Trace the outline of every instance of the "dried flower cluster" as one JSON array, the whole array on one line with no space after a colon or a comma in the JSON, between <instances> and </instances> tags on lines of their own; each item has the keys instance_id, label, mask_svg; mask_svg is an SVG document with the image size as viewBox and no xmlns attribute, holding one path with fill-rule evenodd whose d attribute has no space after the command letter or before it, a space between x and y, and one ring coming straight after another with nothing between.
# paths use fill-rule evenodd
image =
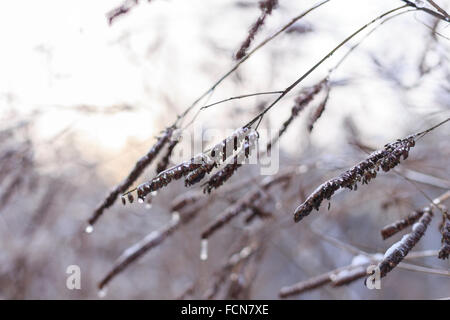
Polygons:
<instances>
[{"instance_id":1,"label":"dried flower cluster","mask_svg":"<svg viewBox=\"0 0 450 320\"><path fill-rule=\"evenodd\" d=\"M384 240L388 238L401 231L409 226L413 225L417 220L421 218L424 212L422 211L414 211L407 217L403 219L397 221L384 227L381 231L381 234Z\"/></svg>"},{"instance_id":2,"label":"dried flower cluster","mask_svg":"<svg viewBox=\"0 0 450 320\"><path fill-rule=\"evenodd\" d=\"M421 239L425 232L432 219L433 215L432 210L428 207L423 209L423 214L419 221L413 225L411 233L404 236L400 241L396 243L387 250L384 255L383 259L378 265L380 272L380 276L383 277L398 265L405 257L409 252L417 243Z\"/></svg>"},{"instance_id":3,"label":"dried flower cluster","mask_svg":"<svg viewBox=\"0 0 450 320\"><path fill-rule=\"evenodd\" d=\"M285 133L289 126L292 122L305 107L309 105L309 104L314 98L318 94L319 94L328 83L328 78L325 78L313 86L301 91L299 95L295 99L294 105L291 110L291 114L289 118L283 123L278 133L278 136L272 141L267 144L267 152L270 152L273 144Z\"/></svg>"},{"instance_id":4,"label":"dried flower cluster","mask_svg":"<svg viewBox=\"0 0 450 320\"><path fill-rule=\"evenodd\" d=\"M442 231L442 246L437 256L441 259L448 259L450 254L450 221L446 221Z\"/></svg>"},{"instance_id":5,"label":"dried flower cluster","mask_svg":"<svg viewBox=\"0 0 450 320\"><path fill-rule=\"evenodd\" d=\"M235 150L240 147L246 137L252 135L252 130L244 127L237 130L234 133L212 148L211 151L202 153L194 157L189 160L165 170L159 173L156 177L149 181L140 185L136 189L138 198L142 203L148 194L156 191L166 186L171 182L186 177L185 184L188 186L198 182L217 165L227 159L233 152ZM125 195L131 203L134 199L130 192L122 196L122 201L125 205Z\"/></svg>"},{"instance_id":6,"label":"dried flower cluster","mask_svg":"<svg viewBox=\"0 0 450 320\"><path fill-rule=\"evenodd\" d=\"M326 95L317 108L313 113L312 116L309 121L308 128L309 132L312 132L314 125L322 115L324 111L327 104L329 98L330 88L327 84L327 86Z\"/></svg>"},{"instance_id":7,"label":"dried flower cluster","mask_svg":"<svg viewBox=\"0 0 450 320\"><path fill-rule=\"evenodd\" d=\"M134 6L138 5L139 1L140 0L124 0L124 2L119 6L113 9L107 13L107 18L110 25L119 17L129 12ZM149 2L152 0L146 0Z\"/></svg>"},{"instance_id":8,"label":"dried flower cluster","mask_svg":"<svg viewBox=\"0 0 450 320\"><path fill-rule=\"evenodd\" d=\"M168 127L163 133L157 140L157 141L148 152L145 156L138 160L134 167L125 179L111 191L107 196L97 207L88 222L92 226L100 217L106 209L113 205L120 194L124 193L139 177L143 172L152 162L163 148L169 141L171 137L175 127Z\"/></svg>"},{"instance_id":9,"label":"dried flower cluster","mask_svg":"<svg viewBox=\"0 0 450 320\"><path fill-rule=\"evenodd\" d=\"M259 4L261 10L261 14L260 16L250 29L247 37L242 44L235 56L236 59L239 60L245 56L247 50L250 46L256 34L263 25L267 16L271 14L273 9L277 7L278 3L278 0L262 0Z\"/></svg>"},{"instance_id":10,"label":"dried flower cluster","mask_svg":"<svg viewBox=\"0 0 450 320\"><path fill-rule=\"evenodd\" d=\"M179 227L195 218L214 195L210 195L211 191L224 185L234 175L256 146L258 134L249 128L258 121L257 129L266 113L281 99L350 39L373 23L405 7L401 6L384 13L352 34L326 55L316 64L283 91L262 93L264 94L281 94L245 126L241 128L212 148L182 163L169 168L170 158L178 143L177 139L171 140L175 127L168 128L147 155L140 160L126 179L112 191L98 207L89 221L91 225L97 220L105 209L112 205L122 192L122 203L134 201L136 194L140 202L151 201L151 195L175 180L183 179L186 187L197 184L216 169L217 170L204 185L203 193L198 191L185 193L174 200L171 207L172 219L166 226L149 234L136 244L124 251L107 274L99 284L100 289L104 288L116 275L151 249L159 245L176 231ZM286 297L330 283L333 287L350 283L367 275L365 267L374 261L378 262L383 277L403 260L424 234L432 218L433 212L428 207L382 229L382 235L385 239L411 225L413 230L387 251L382 259L380 255L358 254L350 265L282 289L279 296ZM397 166L402 158L406 159L410 150L415 144L416 134L386 145L384 149L374 152L367 158L337 177L322 184L295 210L294 219L297 223L314 209L318 210L324 200L329 199L340 189L357 190L357 183L366 184L376 177L380 168L386 172ZM234 192L230 198L232 204L201 232L201 260L207 260L208 238L218 230L243 213L247 213L243 222L249 223L256 218L276 217L266 207L273 195L272 186L291 182L292 172L265 179L261 184L246 186L247 193L236 198L237 189L227 185L219 191L228 188ZM257 241L239 245L240 250L229 258L224 265L207 297L211 298L217 295L218 290L227 282L226 296L233 298L243 297L248 292L258 269L258 263L247 263L261 252L265 242L262 238ZM292 26L299 19L314 9L329 1L325 0L295 18L272 36L266 39L251 52L247 54L254 38L264 24L266 19L278 5L278 0L260 0L261 15L251 27L247 37L234 57L240 61L179 117L176 124L200 101L244 62L253 52L284 31L298 33L309 32L309 28ZM296 99L289 118L282 124L277 138L266 146L269 153L273 143L283 135L293 121L318 94L325 91L324 98L312 113L308 123L308 131L312 131L316 123L324 113L330 95L330 84L328 77L302 92ZM157 175L149 181L126 193L126 191L166 146L166 152L157 165ZM122 5L107 14L110 24L119 16L125 14L133 7L138 4L140 0L125 0ZM447 258L450 250L450 225L448 221L442 230L442 247L439 253L439 258ZM255 224L246 229L269 225L267 218L263 223ZM224 101L259 95L253 94L231 98ZM186 292L192 292L195 287L195 282ZM408 5L417 7L404 0ZM42 205L45 210L46 201ZM399 267L407 265L403 262ZM423 133L431 131L434 127Z\"/></svg>"},{"instance_id":11,"label":"dried flower cluster","mask_svg":"<svg viewBox=\"0 0 450 320\"><path fill-rule=\"evenodd\" d=\"M204 193L210 193L213 189L217 189L227 181L237 170L242 164L256 146L256 142L258 138L258 135L256 131L252 131L245 137L245 141L242 147L236 155L232 159L231 163L225 165L225 167L217 172L209 179L204 188Z\"/></svg>"},{"instance_id":12,"label":"dried flower cluster","mask_svg":"<svg viewBox=\"0 0 450 320\"><path fill-rule=\"evenodd\" d=\"M207 163L191 172L186 176L185 181L185 185L186 187L191 186L201 181L207 174L211 173L212 170L217 167L217 163L214 161L210 161L212 162Z\"/></svg>"},{"instance_id":13,"label":"dried flower cluster","mask_svg":"<svg viewBox=\"0 0 450 320\"><path fill-rule=\"evenodd\" d=\"M323 200L328 199L339 189L343 188L347 188L357 190L357 183L367 184L372 179L376 177L380 167L385 173L399 164L402 156L405 160L408 156L410 148L414 147L416 135L412 135L406 138L386 145L384 149L373 152L368 158L343 173L339 176L328 181L319 186L300 206L296 208L293 219L297 222L307 216L314 209L318 210Z\"/></svg>"}]
</instances>

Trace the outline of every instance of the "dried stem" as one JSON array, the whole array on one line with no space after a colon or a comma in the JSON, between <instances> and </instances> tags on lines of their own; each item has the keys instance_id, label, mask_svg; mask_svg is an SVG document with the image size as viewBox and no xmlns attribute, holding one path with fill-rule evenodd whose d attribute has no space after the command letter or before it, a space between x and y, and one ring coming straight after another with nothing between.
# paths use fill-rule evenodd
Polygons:
<instances>
[{"instance_id":1,"label":"dried stem","mask_svg":"<svg viewBox=\"0 0 450 320\"><path fill-rule=\"evenodd\" d=\"M243 58L246 54L247 49L249 48L256 34L259 30L264 24L266 17L271 14L273 9L275 9L278 5L278 0L262 0L259 5L261 10L261 14L260 16L250 29L247 37L241 45L235 56L236 60Z\"/></svg>"},{"instance_id":2,"label":"dried stem","mask_svg":"<svg viewBox=\"0 0 450 320\"><path fill-rule=\"evenodd\" d=\"M233 157L232 161L223 168L216 173L209 179L204 188L204 193L210 193L213 189L217 189L227 181L237 170L242 164L249 156L251 152L256 146L256 142L258 138L258 135L256 131L253 131L245 137L245 142L237 154Z\"/></svg>"},{"instance_id":3,"label":"dried stem","mask_svg":"<svg viewBox=\"0 0 450 320\"><path fill-rule=\"evenodd\" d=\"M241 59L228 71L221 77L206 91L189 106L178 118L181 119L189 113L191 109L195 107L198 103L200 101L210 93L214 91L216 87L236 70L247 60L256 52L272 40L285 31L296 22L307 15L311 12L325 4L331 0L325 0L318 3L294 18L289 22L272 35L266 38L253 49L250 51Z\"/></svg>"},{"instance_id":4,"label":"dried stem","mask_svg":"<svg viewBox=\"0 0 450 320\"><path fill-rule=\"evenodd\" d=\"M343 173L337 177L327 181L318 187L294 212L294 219L296 223L308 215L314 209L318 210L323 200L328 199L339 189L344 188L349 188L350 190L357 189L357 183L367 184L372 179L376 177L380 167L385 173L400 163L401 155L405 159L408 157L409 149L415 145L415 136L412 135L406 138L386 145L384 149L372 153L369 157Z\"/></svg>"},{"instance_id":5,"label":"dried stem","mask_svg":"<svg viewBox=\"0 0 450 320\"><path fill-rule=\"evenodd\" d=\"M159 245L168 237L179 227L180 223L180 217L176 212L172 217L172 218L169 224L163 228L157 231L153 231L137 243L124 251L121 256L117 259L112 268L107 274L100 282L98 285L99 289L103 289L110 281L125 269L132 263L151 249Z\"/></svg>"},{"instance_id":6,"label":"dried stem","mask_svg":"<svg viewBox=\"0 0 450 320\"><path fill-rule=\"evenodd\" d=\"M369 26L379 20L390 14L402 9L408 5L405 5L388 11L377 17L357 30L341 42L321 59L313 66L307 71L299 78L285 89L272 103L245 125L245 127L249 127L254 123L259 120L275 105L288 93L308 76L325 61L329 58L339 49L346 43Z\"/></svg>"},{"instance_id":7,"label":"dried stem","mask_svg":"<svg viewBox=\"0 0 450 320\"><path fill-rule=\"evenodd\" d=\"M450 221L446 221L446 223L443 228L442 231L442 246L438 254L438 258L441 259L448 259L450 254Z\"/></svg>"},{"instance_id":8,"label":"dried stem","mask_svg":"<svg viewBox=\"0 0 450 320\"><path fill-rule=\"evenodd\" d=\"M450 20L449 16L445 13L445 15L443 15L427 8L418 6L414 3L408 0L401 0L406 3L407 6L410 6L418 10L423 11L437 18L438 18L447 22L450 22ZM427 0L427 1L431 3L431 2Z\"/></svg>"},{"instance_id":9,"label":"dried stem","mask_svg":"<svg viewBox=\"0 0 450 320\"><path fill-rule=\"evenodd\" d=\"M364 160L335 178L328 180L317 188L301 205L297 207L294 213L294 219L296 223L310 214L313 209L318 210L323 200L327 199L329 200L336 191L343 188L348 188L351 190L357 190L357 183L366 184L376 177L380 167L384 172L388 172L399 164L402 157L404 161L408 157L410 148L415 147L415 141L435 129L449 121L449 118L426 130L409 136L403 139L385 145L384 149L373 152Z\"/></svg>"}]
</instances>

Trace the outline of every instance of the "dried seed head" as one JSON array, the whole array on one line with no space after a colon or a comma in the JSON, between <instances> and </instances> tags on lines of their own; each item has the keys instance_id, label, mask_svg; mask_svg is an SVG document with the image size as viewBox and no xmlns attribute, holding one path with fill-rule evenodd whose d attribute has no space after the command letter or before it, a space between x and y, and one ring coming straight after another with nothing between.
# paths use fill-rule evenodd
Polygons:
<instances>
[{"instance_id":1,"label":"dried seed head","mask_svg":"<svg viewBox=\"0 0 450 320\"><path fill-rule=\"evenodd\" d=\"M245 159L249 156L251 151L256 147L256 142L258 138L258 135L256 131L252 131L247 135L245 137L245 142L244 144L237 154L233 157L232 161L223 168L217 172L210 178L205 187L204 190L205 193L210 193L213 189L217 189L227 181L236 171L242 164Z\"/></svg>"},{"instance_id":2,"label":"dried seed head","mask_svg":"<svg viewBox=\"0 0 450 320\"><path fill-rule=\"evenodd\" d=\"M204 178L206 174L208 174L217 166L216 162L209 162L193 171L188 174L185 180L185 185L186 187L191 186L199 182Z\"/></svg>"},{"instance_id":3,"label":"dried seed head","mask_svg":"<svg viewBox=\"0 0 450 320\"><path fill-rule=\"evenodd\" d=\"M405 218L397 221L384 227L381 231L381 234L384 240L399 232L407 227L412 225L423 215L423 211L415 211Z\"/></svg>"},{"instance_id":4,"label":"dried seed head","mask_svg":"<svg viewBox=\"0 0 450 320\"><path fill-rule=\"evenodd\" d=\"M178 180L183 177L187 175L191 172L202 166L205 162L206 156L202 154L192 158L188 161L182 163L159 173L155 178L138 186L137 189L138 194L143 198L150 193L158 190L166 186L174 180Z\"/></svg>"},{"instance_id":5,"label":"dried seed head","mask_svg":"<svg viewBox=\"0 0 450 320\"><path fill-rule=\"evenodd\" d=\"M400 241L396 243L387 250L382 261L378 265L380 272L380 276L383 277L400 263L409 252L417 243L422 237L431 221L433 215L431 209L427 207L428 208L424 208L422 216L418 222L414 224L411 232L403 237Z\"/></svg>"},{"instance_id":6,"label":"dried seed head","mask_svg":"<svg viewBox=\"0 0 450 320\"><path fill-rule=\"evenodd\" d=\"M308 88L304 90L296 97L294 106L292 108L290 117L284 122L279 130L278 135L276 138L267 144L267 152L270 152L272 146L286 131L292 122L305 107L313 100L315 96L321 92L326 85L328 85L328 78L325 78L313 86Z\"/></svg>"},{"instance_id":7,"label":"dried seed head","mask_svg":"<svg viewBox=\"0 0 450 320\"><path fill-rule=\"evenodd\" d=\"M330 90L329 86L327 86L327 89L325 97L319 105L312 115L311 119L309 120L308 129L310 133L313 129L314 125L321 116L325 109L326 105L328 101Z\"/></svg>"},{"instance_id":8,"label":"dried seed head","mask_svg":"<svg viewBox=\"0 0 450 320\"><path fill-rule=\"evenodd\" d=\"M245 138L251 130L245 127L244 128L240 128L234 132L228 137L218 144L213 147L210 153L211 161L213 161L217 164L224 162L227 158L233 154L233 150L237 150L241 145Z\"/></svg>"},{"instance_id":9,"label":"dried seed head","mask_svg":"<svg viewBox=\"0 0 450 320\"><path fill-rule=\"evenodd\" d=\"M247 37L242 44L235 56L236 60L242 59L246 54L247 49L249 48L256 34L263 25L267 16L271 14L273 9L277 7L278 3L278 0L264 0L259 2L259 6L261 10L261 14L260 16L250 29Z\"/></svg>"},{"instance_id":10,"label":"dried seed head","mask_svg":"<svg viewBox=\"0 0 450 320\"><path fill-rule=\"evenodd\" d=\"M445 225L442 230L442 246L438 254L439 259L448 259L450 254L450 221L447 221Z\"/></svg>"},{"instance_id":11,"label":"dried seed head","mask_svg":"<svg viewBox=\"0 0 450 320\"><path fill-rule=\"evenodd\" d=\"M404 139L385 145L384 149L373 152L368 158L343 173L339 176L328 181L319 186L294 212L294 219L296 223L308 215L314 209L318 210L323 200L329 200L336 191L341 188L348 188L352 190L357 188L357 182L361 181L362 184L366 184L376 177L379 168L386 172L390 170L400 163L400 158L407 159L409 150L415 145L415 136L412 135Z\"/></svg>"}]
</instances>

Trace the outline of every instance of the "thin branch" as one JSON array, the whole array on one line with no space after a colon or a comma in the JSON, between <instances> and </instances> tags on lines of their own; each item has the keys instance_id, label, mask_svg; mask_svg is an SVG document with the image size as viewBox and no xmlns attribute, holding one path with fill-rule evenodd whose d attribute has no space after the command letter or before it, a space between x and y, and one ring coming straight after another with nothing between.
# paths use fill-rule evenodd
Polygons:
<instances>
[{"instance_id":1,"label":"thin branch","mask_svg":"<svg viewBox=\"0 0 450 320\"><path fill-rule=\"evenodd\" d=\"M264 40L253 49L245 56L239 61L227 72L221 77L206 91L189 106L178 118L182 118L188 114L192 108L193 108L205 97L211 92L214 91L217 86L237 69L257 51L264 46L269 42L279 35L285 31L296 22L313 11L331 0L326 0L320 2L292 19L292 20L275 33Z\"/></svg>"},{"instance_id":2,"label":"thin branch","mask_svg":"<svg viewBox=\"0 0 450 320\"><path fill-rule=\"evenodd\" d=\"M427 0L433 7L442 14L448 19L449 17L448 13L432 0Z\"/></svg>"},{"instance_id":3,"label":"thin branch","mask_svg":"<svg viewBox=\"0 0 450 320\"><path fill-rule=\"evenodd\" d=\"M308 76L325 61L329 58L339 49L346 43L369 26L388 15L404 8L408 6L405 5L388 11L377 17L357 30L341 42L320 60L312 67L299 78L284 90L282 94L278 97L266 108L249 122L244 127L249 127L254 124L257 120L262 119L263 116L275 105L289 92L301 82Z\"/></svg>"},{"instance_id":4,"label":"thin branch","mask_svg":"<svg viewBox=\"0 0 450 320\"><path fill-rule=\"evenodd\" d=\"M284 91L278 90L280 91L269 91L256 93L240 95L239 96L235 96L225 99L221 100L211 104L209 104L201 108L202 109L206 109L208 108L216 105L219 104L233 100L245 98L254 96L265 95L279 94L283 92Z\"/></svg>"},{"instance_id":5,"label":"thin branch","mask_svg":"<svg viewBox=\"0 0 450 320\"><path fill-rule=\"evenodd\" d=\"M410 6L415 8L418 10L423 11L435 17L445 21L448 22L450 22L450 17L445 13L447 15L443 15L436 12L427 8L418 6L414 3L408 0L401 0L406 3L407 6ZM432 1L427 1L431 4Z\"/></svg>"}]
</instances>

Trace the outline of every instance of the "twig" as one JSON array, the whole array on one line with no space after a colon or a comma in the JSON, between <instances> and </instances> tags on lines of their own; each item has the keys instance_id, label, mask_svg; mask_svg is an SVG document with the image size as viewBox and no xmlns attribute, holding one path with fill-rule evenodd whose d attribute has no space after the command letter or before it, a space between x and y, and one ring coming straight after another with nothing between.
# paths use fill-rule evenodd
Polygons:
<instances>
[{"instance_id":1,"label":"twig","mask_svg":"<svg viewBox=\"0 0 450 320\"><path fill-rule=\"evenodd\" d=\"M321 59L312 67L299 78L285 89L272 103L243 127L249 127L257 121L259 120L275 105L289 92L301 82L310 74L317 68L326 60L332 56L336 51L355 36L372 24L386 16L403 8L408 7L405 5L388 11L377 17L357 30L341 42Z\"/></svg>"},{"instance_id":2,"label":"twig","mask_svg":"<svg viewBox=\"0 0 450 320\"><path fill-rule=\"evenodd\" d=\"M418 10L423 11L435 17L450 23L450 19L448 15L445 16L427 8L418 6L414 3L408 0L400 0L404 2L405 2L407 6L410 6L415 8Z\"/></svg>"},{"instance_id":3,"label":"twig","mask_svg":"<svg viewBox=\"0 0 450 320\"><path fill-rule=\"evenodd\" d=\"M266 92L261 92L257 93L247 94L236 96L235 96L225 99L207 105L201 108L202 109L206 109L208 108L216 105L219 104L233 100L245 98L255 96L266 95L279 94L283 92L281 91L268 91Z\"/></svg>"}]
</instances>

